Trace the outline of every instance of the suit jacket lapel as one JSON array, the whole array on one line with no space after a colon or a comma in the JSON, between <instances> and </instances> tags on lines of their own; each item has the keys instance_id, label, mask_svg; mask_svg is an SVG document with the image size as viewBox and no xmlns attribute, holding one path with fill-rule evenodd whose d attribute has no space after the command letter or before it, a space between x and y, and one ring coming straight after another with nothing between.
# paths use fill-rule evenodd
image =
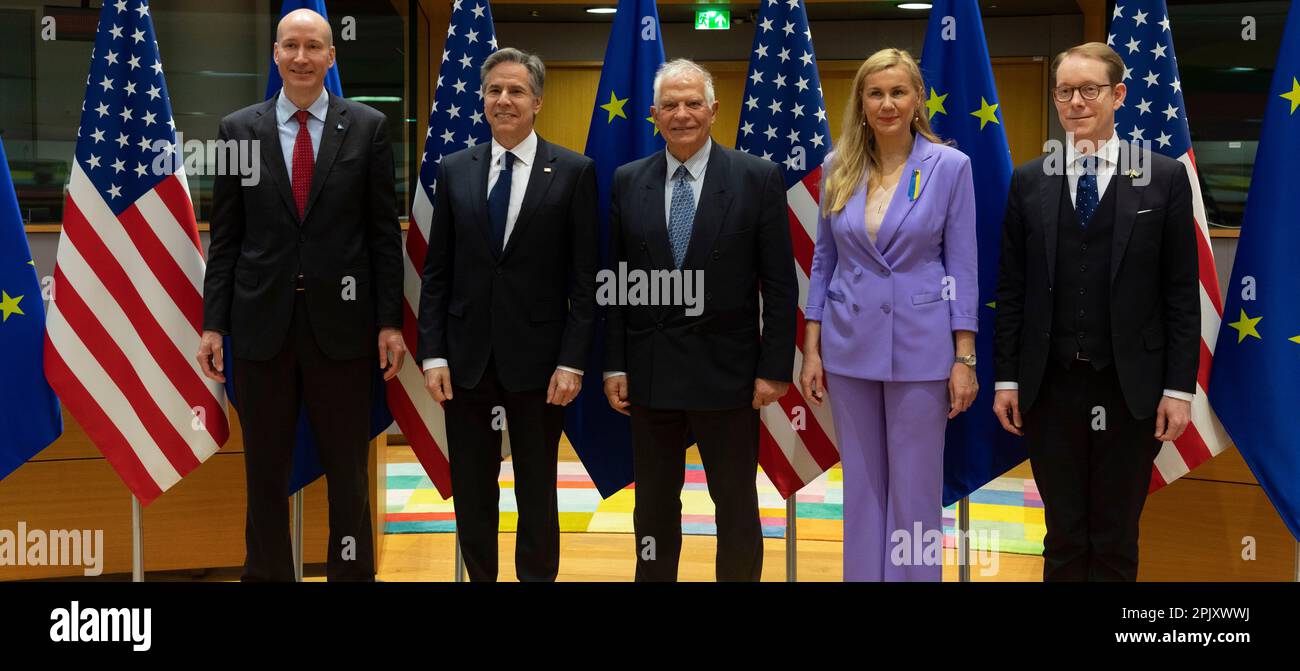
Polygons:
<instances>
[{"instance_id":1,"label":"suit jacket lapel","mask_svg":"<svg viewBox=\"0 0 1300 671\"><path fill-rule=\"evenodd\" d=\"M337 153L350 125L346 116L347 111L343 101L330 93L328 108L313 170L313 177L303 217L304 222L307 218L323 187L324 183L334 164Z\"/></svg>"},{"instance_id":2,"label":"suit jacket lapel","mask_svg":"<svg viewBox=\"0 0 1300 671\"><path fill-rule=\"evenodd\" d=\"M276 98L274 97L264 103L258 113L259 115L254 122L254 135L259 142L263 162L286 206L292 214L295 221L299 221L297 208L292 195L291 186L280 141L276 110Z\"/></svg>"},{"instance_id":3,"label":"suit jacket lapel","mask_svg":"<svg viewBox=\"0 0 1300 671\"><path fill-rule=\"evenodd\" d=\"M923 137L918 135L900 178L877 235L876 247L883 253L890 245L904 221L924 192L924 188L932 176L933 171L928 164L933 155L931 143ZM921 183L915 201L911 198L910 191L915 174L919 169Z\"/></svg>"},{"instance_id":4,"label":"suit jacket lapel","mask_svg":"<svg viewBox=\"0 0 1300 671\"><path fill-rule=\"evenodd\" d=\"M649 166L644 186L641 207L649 216L644 218L632 216L624 218L644 221L648 228L641 233L648 244L654 267L669 269L674 268L673 258L667 232L667 221L665 209L665 186L667 179L666 149L659 152Z\"/></svg>"},{"instance_id":5,"label":"suit jacket lapel","mask_svg":"<svg viewBox=\"0 0 1300 671\"><path fill-rule=\"evenodd\" d=\"M478 228L484 237L484 241L494 257L500 258L500 250L496 249L487 206L487 185L491 161L491 141L474 146L470 151L472 170L468 177L471 203L474 209L474 221L478 222Z\"/></svg>"},{"instance_id":6,"label":"suit jacket lapel","mask_svg":"<svg viewBox=\"0 0 1300 671\"><path fill-rule=\"evenodd\" d=\"M1117 171L1111 178L1110 187L1116 189L1116 207L1112 246L1110 279L1112 283L1116 277L1134 226L1141 195L1128 176Z\"/></svg>"},{"instance_id":7,"label":"suit jacket lapel","mask_svg":"<svg viewBox=\"0 0 1300 671\"><path fill-rule=\"evenodd\" d=\"M721 146L714 142L706 167L700 201L696 209L693 221L691 237L683 264L683 268L703 268L724 221L731 202L731 197L727 189L730 160ZM667 238L665 225L665 239Z\"/></svg>"},{"instance_id":8,"label":"suit jacket lapel","mask_svg":"<svg viewBox=\"0 0 1300 671\"><path fill-rule=\"evenodd\" d=\"M552 164L556 161L549 144L538 136L533 164L530 170L528 183L515 224L502 254L503 259L508 256L517 245L521 232L531 224L534 212L544 198L554 176Z\"/></svg>"},{"instance_id":9,"label":"suit jacket lapel","mask_svg":"<svg viewBox=\"0 0 1300 671\"><path fill-rule=\"evenodd\" d=\"M1044 228L1043 233L1045 244L1045 259L1047 264L1049 287L1054 286L1058 242L1058 230L1060 214L1062 193L1067 184L1065 175L1050 175L1046 175L1040 184L1039 194L1041 215L1038 219Z\"/></svg>"}]
</instances>

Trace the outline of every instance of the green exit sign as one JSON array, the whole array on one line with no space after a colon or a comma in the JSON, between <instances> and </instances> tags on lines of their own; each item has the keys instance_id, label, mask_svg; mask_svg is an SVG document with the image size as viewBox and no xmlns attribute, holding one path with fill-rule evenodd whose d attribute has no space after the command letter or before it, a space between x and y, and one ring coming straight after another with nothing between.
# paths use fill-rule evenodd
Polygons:
<instances>
[{"instance_id":1,"label":"green exit sign","mask_svg":"<svg viewBox=\"0 0 1300 671\"><path fill-rule=\"evenodd\" d=\"M707 10L695 10L695 30L728 30L730 26L730 14L729 10L720 10L711 9Z\"/></svg>"}]
</instances>

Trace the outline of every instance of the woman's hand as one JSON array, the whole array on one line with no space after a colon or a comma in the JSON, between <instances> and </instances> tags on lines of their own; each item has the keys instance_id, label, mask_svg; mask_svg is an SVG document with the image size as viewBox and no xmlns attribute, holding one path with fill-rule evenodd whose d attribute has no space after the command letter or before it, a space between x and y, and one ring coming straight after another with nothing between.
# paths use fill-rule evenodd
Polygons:
<instances>
[{"instance_id":1,"label":"woman's hand","mask_svg":"<svg viewBox=\"0 0 1300 671\"><path fill-rule=\"evenodd\" d=\"M950 399L950 412L947 418L951 419L970 408L976 397L978 390L977 378L973 368L963 363L954 363L952 368L948 387Z\"/></svg>"},{"instance_id":2,"label":"woman's hand","mask_svg":"<svg viewBox=\"0 0 1300 671\"><path fill-rule=\"evenodd\" d=\"M805 356L801 367L800 378L800 386L803 396L812 404L819 407L823 404L826 392L822 363L819 355L814 354L810 356Z\"/></svg>"}]
</instances>

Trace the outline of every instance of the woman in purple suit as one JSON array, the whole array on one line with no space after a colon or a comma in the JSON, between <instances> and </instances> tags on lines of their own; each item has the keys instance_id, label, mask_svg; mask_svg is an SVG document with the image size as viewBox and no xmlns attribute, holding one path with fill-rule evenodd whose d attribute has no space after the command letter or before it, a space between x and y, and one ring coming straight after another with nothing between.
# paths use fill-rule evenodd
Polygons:
<instances>
[{"instance_id":1,"label":"woman in purple suit","mask_svg":"<svg viewBox=\"0 0 1300 671\"><path fill-rule=\"evenodd\" d=\"M844 580L849 581L939 581L942 575L941 487L946 422L971 406L977 391L974 350L978 300L975 201L969 158L945 144L931 131L923 98L925 90L918 65L904 50L884 49L870 56L857 70L841 139L824 164L820 217L805 314L807 321L801 382L804 396L819 406L829 395L844 474Z\"/></svg>"}]
</instances>

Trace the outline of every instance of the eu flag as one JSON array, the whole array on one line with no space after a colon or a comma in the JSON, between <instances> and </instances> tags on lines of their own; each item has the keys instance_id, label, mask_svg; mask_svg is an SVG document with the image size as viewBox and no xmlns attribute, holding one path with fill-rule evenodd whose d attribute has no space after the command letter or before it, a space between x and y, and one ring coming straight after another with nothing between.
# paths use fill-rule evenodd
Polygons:
<instances>
[{"instance_id":1,"label":"eu flag","mask_svg":"<svg viewBox=\"0 0 1300 671\"><path fill-rule=\"evenodd\" d=\"M16 195L2 143L0 143L0 437L0 480L7 476L55 440L62 432L62 419L58 400L45 378L43 367L43 344L45 329L45 317L40 286L27 241Z\"/></svg>"},{"instance_id":2,"label":"eu flag","mask_svg":"<svg viewBox=\"0 0 1300 671\"><path fill-rule=\"evenodd\" d=\"M1300 539L1300 436L1295 421L1300 403L1300 275L1295 274L1295 256L1300 247L1300 226L1297 222L1295 157L1300 154L1300 0L1292 1L1271 86L1268 90L1266 108L1221 327L1209 387L1210 400L1223 425L1294 537Z\"/></svg>"},{"instance_id":3,"label":"eu flag","mask_svg":"<svg viewBox=\"0 0 1300 671\"><path fill-rule=\"evenodd\" d=\"M324 467L320 460L306 410L304 406L300 408L289 493L297 492L324 475ZM387 404L382 372L376 372L372 384L371 438L384 432L392 423L393 419ZM283 0L281 18L293 11L303 8L311 9L328 19L324 0ZM227 335L224 345L224 363L227 373L226 392L231 405L237 409L233 383L234 377L230 372L233 361L232 348ZM327 72L324 84L332 96L343 97L337 61ZM283 84L276 65L272 61L266 93L267 100L278 95ZM419 365L412 361L407 361L405 365Z\"/></svg>"},{"instance_id":4,"label":"eu flag","mask_svg":"<svg viewBox=\"0 0 1300 671\"><path fill-rule=\"evenodd\" d=\"M935 132L970 157L976 197L980 309L980 321L976 341L978 395L971 409L948 422L945 451L943 505L951 505L1028 458L1020 439L1002 429L992 411L994 387L992 360L996 285L1004 210L1013 166L1004 127L977 0L933 0L921 63L926 87L926 112Z\"/></svg>"},{"instance_id":5,"label":"eu flag","mask_svg":"<svg viewBox=\"0 0 1300 671\"><path fill-rule=\"evenodd\" d=\"M608 245L608 206L613 175L617 167L663 149L664 144L651 118L654 73L664 61L664 50L655 0L619 0L608 43L585 151L596 163L600 209L599 232L600 268L609 268ZM607 498L634 480L629 422L626 417L611 409L603 393L602 371L604 359L605 317L604 309L598 306L596 331L589 363L585 371L582 391L566 412L565 432L601 495Z\"/></svg>"}]
</instances>

